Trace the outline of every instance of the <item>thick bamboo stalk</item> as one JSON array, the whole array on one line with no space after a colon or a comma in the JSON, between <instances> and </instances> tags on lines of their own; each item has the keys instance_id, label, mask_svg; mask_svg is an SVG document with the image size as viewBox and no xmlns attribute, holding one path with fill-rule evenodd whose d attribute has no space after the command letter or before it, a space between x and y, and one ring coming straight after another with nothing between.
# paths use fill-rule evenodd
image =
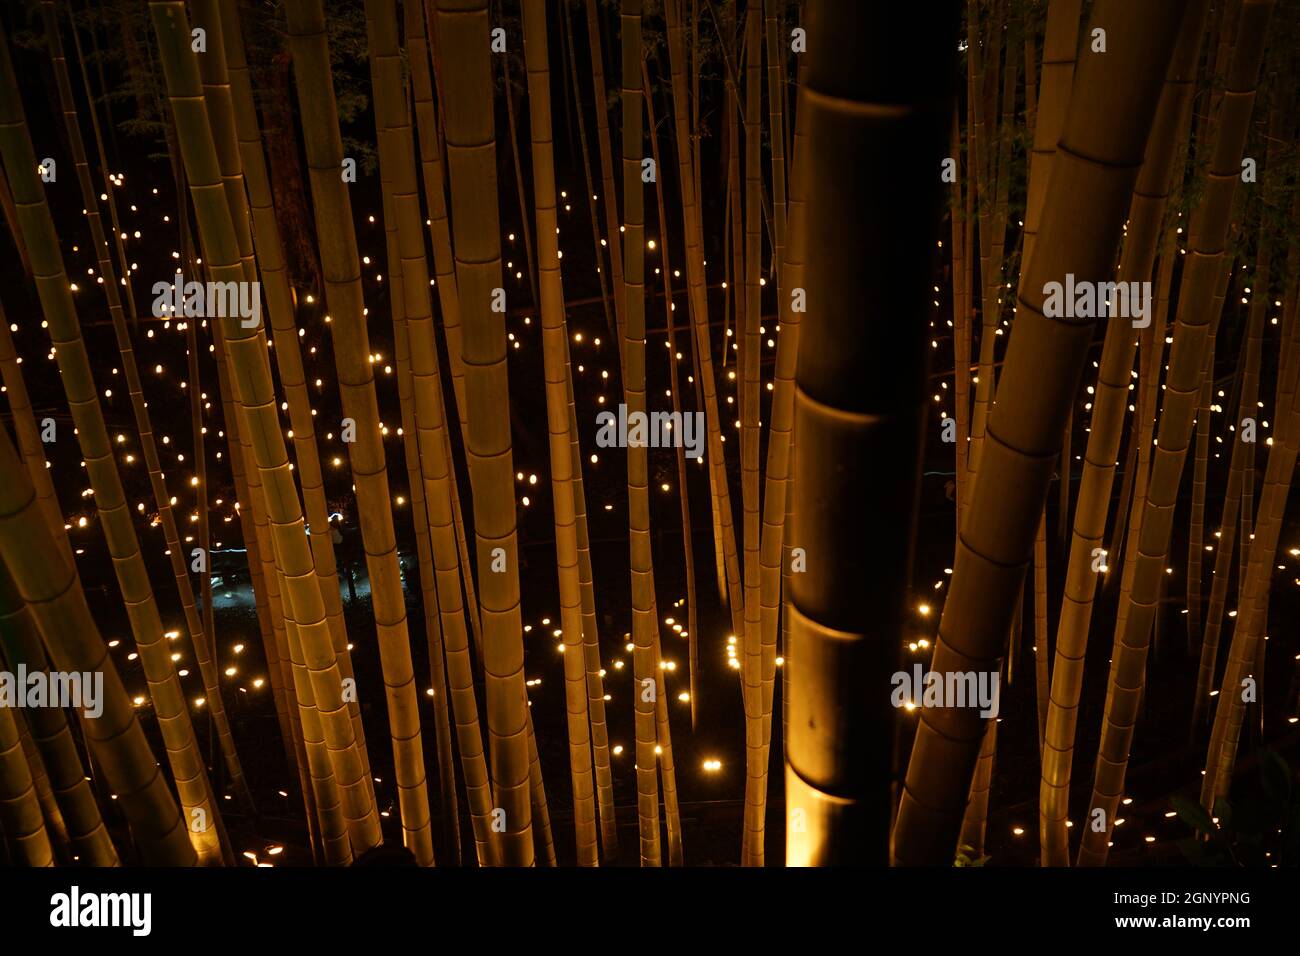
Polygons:
<instances>
[{"instance_id":1,"label":"thick bamboo stalk","mask_svg":"<svg viewBox=\"0 0 1300 956\"><path fill-rule=\"evenodd\" d=\"M939 9L845 4L823 0L808 5L806 30L822 44L801 87L798 115L806 118L807 139L795 161L808 157L805 282L808 306L801 333L793 417L800 453L794 457L790 543L806 550L807 567L795 568L788 581L789 734L786 753L787 865L882 863L887 861L893 758L890 677L897 668L920 474L920 454L927 400L928 322L933 295L929 264L937 245L944 187L938 175L948 142L958 9L954 2ZM882 189L886 167L904 178ZM874 463L888 459L896 465L883 470Z\"/></svg>"},{"instance_id":2,"label":"thick bamboo stalk","mask_svg":"<svg viewBox=\"0 0 1300 956\"><path fill-rule=\"evenodd\" d=\"M1004 651L1007 631L1028 565L1051 472L1094 331L1093 319L1046 316L1047 285L1074 274L1076 281L1104 281L1110 271L1164 77L1183 14L1184 5L1163 0L1138 6L1114 0L1097 0L1089 25L1132 40L1080 62L1045 204L1040 237L1020 278L1017 312L966 521L959 534L957 557L931 666L932 671L992 673ZM956 846L964 802L978 755L984 722L975 708L922 708L894 832L893 859L902 864L949 864Z\"/></svg>"},{"instance_id":3,"label":"thick bamboo stalk","mask_svg":"<svg viewBox=\"0 0 1300 956\"><path fill-rule=\"evenodd\" d=\"M74 860L94 866L118 866L119 859L97 805L63 710L59 708L37 708L26 714L31 737L46 769L52 791L65 824ZM29 671L50 671L50 664L33 614L23 601L6 566L0 560L0 646L4 659L12 669L25 664Z\"/></svg>"},{"instance_id":4,"label":"thick bamboo stalk","mask_svg":"<svg viewBox=\"0 0 1300 956\"><path fill-rule=\"evenodd\" d=\"M698 660L698 621L693 539L685 451L680 441L675 448L677 482L676 493L679 500L683 543L683 564L686 581L689 699L693 731L697 726ZM675 332L671 256L672 252L668 235L663 179L657 178L656 193L659 222L666 227L661 229L659 243L663 279L670 394L674 415L681 416L683 412L677 368L680 359ZM643 79L646 91L647 115L652 154L657 169L662 169L651 85L647 65L642 61Z\"/></svg>"},{"instance_id":5,"label":"thick bamboo stalk","mask_svg":"<svg viewBox=\"0 0 1300 956\"><path fill-rule=\"evenodd\" d=\"M273 534L257 456L231 380L225 338L214 323L214 344L232 471L239 500L248 506L239 509L250 565L264 586L275 658L280 663L294 755L308 817L309 833L314 824L319 853L330 865L348 865L353 856L340 788L335 773L303 648L301 633L288 593Z\"/></svg>"},{"instance_id":6,"label":"thick bamboo stalk","mask_svg":"<svg viewBox=\"0 0 1300 956\"><path fill-rule=\"evenodd\" d=\"M527 740L529 760L529 791L533 822L534 847L536 855L540 861L539 865L553 868L557 866L557 861L540 763L540 759L536 744L536 739L529 712L527 722Z\"/></svg>"},{"instance_id":7,"label":"thick bamboo stalk","mask_svg":"<svg viewBox=\"0 0 1300 956\"><path fill-rule=\"evenodd\" d=\"M30 772L34 792L56 863L61 864L71 861L72 851L65 821L51 785L43 760L22 712L16 712L13 716L22 752Z\"/></svg>"},{"instance_id":8,"label":"thick bamboo stalk","mask_svg":"<svg viewBox=\"0 0 1300 956\"><path fill-rule=\"evenodd\" d=\"M1063 130L1071 95L1076 67L1082 0L1049 0L1042 60L1042 75L1035 107L1032 150L1029 165L1028 195L1024 220L1024 242L1022 262L1028 265L1039 231L1058 142Z\"/></svg>"},{"instance_id":9,"label":"thick bamboo stalk","mask_svg":"<svg viewBox=\"0 0 1300 956\"><path fill-rule=\"evenodd\" d=\"M471 629L477 615L471 570L461 538L460 513L439 361L429 308L423 305L417 276L428 273L422 245L410 246L410 258L403 263L403 273L413 278L403 288L418 298L406 308L420 455L446 661L449 692L479 865L491 865L496 859L491 817L493 806L475 692L466 621L467 599ZM432 88L424 55L419 55L426 22L409 3L406 7L406 34L412 51L412 82L426 196L431 212L435 267L453 377L460 368L463 395L463 362L461 357L460 304L442 181L443 163L438 158ZM407 211L398 224L412 215L419 221L418 197L404 188L394 203ZM467 403L457 396L457 403L462 415L467 415ZM454 311L457 320L454 335L450 316Z\"/></svg>"},{"instance_id":10,"label":"thick bamboo stalk","mask_svg":"<svg viewBox=\"0 0 1300 956\"><path fill-rule=\"evenodd\" d=\"M66 535L58 534L64 527L64 518L49 471L42 442L14 343L9 320L0 303L0 374L11 413L12 424L25 467L36 491L38 504L51 529L57 536L57 545L70 565L74 563L73 554Z\"/></svg>"},{"instance_id":11,"label":"thick bamboo stalk","mask_svg":"<svg viewBox=\"0 0 1300 956\"><path fill-rule=\"evenodd\" d=\"M150 749L134 709L87 605L75 567L62 556L6 430L0 428L0 473L9 477L0 487L0 557L12 573L18 593L29 608L43 635L54 666L59 670L103 675L102 714L83 721L86 741L129 823L143 862L151 865L194 866L198 859L184 818ZM0 35L0 88L17 89L5 37ZM39 277L43 268L36 245L32 244L34 274ZM11 126L4 126L4 147L12 143ZM36 171L34 156L27 169ZM11 173L19 167L7 162ZM16 203L21 194L15 186Z\"/></svg>"},{"instance_id":12,"label":"thick bamboo stalk","mask_svg":"<svg viewBox=\"0 0 1300 956\"><path fill-rule=\"evenodd\" d=\"M1186 456L1206 352L1213 342L1215 287L1225 255L1233 195L1241 174L1241 162L1273 0L1244 0L1235 48L1216 126L1204 198L1193 212L1159 429L1137 548L1131 552L1134 568L1132 592L1123 604L1127 614L1122 631L1118 631L1090 809L1103 809L1105 829L1086 828L1079 854L1079 865L1101 865L1105 862L1111 828L1122 790L1143 683L1149 639L1170 540L1178 488Z\"/></svg>"},{"instance_id":13,"label":"thick bamboo stalk","mask_svg":"<svg viewBox=\"0 0 1300 956\"><path fill-rule=\"evenodd\" d=\"M803 302L796 301L805 280L805 239L807 158L805 123L796 115L792 145L791 188L786 204L788 214L783 263L779 272L776 333L777 342L768 433L768 451L764 469L763 522L760 549L760 598L761 604L763 741L765 750L770 747L783 567L788 569L790 541L786 515L790 496L794 395ZM762 757L762 766L767 769L770 757Z\"/></svg>"},{"instance_id":14,"label":"thick bamboo stalk","mask_svg":"<svg viewBox=\"0 0 1300 956\"><path fill-rule=\"evenodd\" d=\"M15 717L20 715L6 707L0 707L0 830L15 862L27 867L53 867L55 863L53 849L40 804Z\"/></svg>"},{"instance_id":15,"label":"thick bamboo stalk","mask_svg":"<svg viewBox=\"0 0 1300 956\"><path fill-rule=\"evenodd\" d=\"M458 803L455 784L454 754L452 748L444 649L422 473L414 411L414 398L410 362L409 334L403 309L404 282L392 208L391 185L386 179L383 188L388 193L385 214L389 261L388 275L394 325L394 355L397 372L406 465L412 517L416 539L420 586L433 701L444 849L450 856L444 858L444 865L461 865L461 855Z\"/></svg>"},{"instance_id":16,"label":"thick bamboo stalk","mask_svg":"<svg viewBox=\"0 0 1300 956\"><path fill-rule=\"evenodd\" d=\"M529 866L535 862L529 793L528 723L519 599L519 578L510 423L504 396L508 394L504 315L493 310L494 290L501 289L501 262L487 4L484 0L437 0L437 23L440 55L456 94L448 96L444 108L458 287L464 322L461 347L465 366L469 440L466 448L472 485L483 634L483 651L492 778L496 806L505 812L504 830L499 834L502 864Z\"/></svg>"},{"instance_id":17,"label":"thick bamboo stalk","mask_svg":"<svg viewBox=\"0 0 1300 956\"><path fill-rule=\"evenodd\" d=\"M559 255L546 16L543 0L527 0L522 11L532 146L531 152L538 247L537 272L540 285L543 356L562 637L564 646L565 697L578 864L597 866L596 818L585 667L578 548L568 396L569 366L568 336L564 313L564 294Z\"/></svg>"},{"instance_id":18,"label":"thick bamboo stalk","mask_svg":"<svg viewBox=\"0 0 1300 956\"><path fill-rule=\"evenodd\" d=\"M987 725L963 818L961 834L959 838L959 851L964 852L973 859L983 856L991 784L995 758L998 720L993 720Z\"/></svg>"}]
</instances>

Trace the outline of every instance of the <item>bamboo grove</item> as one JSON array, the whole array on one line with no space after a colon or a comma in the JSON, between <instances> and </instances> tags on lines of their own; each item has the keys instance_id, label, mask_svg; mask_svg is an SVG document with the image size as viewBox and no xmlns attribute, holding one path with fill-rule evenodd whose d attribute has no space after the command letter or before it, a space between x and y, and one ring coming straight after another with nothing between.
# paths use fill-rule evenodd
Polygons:
<instances>
[{"instance_id":1,"label":"bamboo grove","mask_svg":"<svg viewBox=\"0 0 1300 956\"><path fill-rule=\"evenodd\" d=\"M7 232L0 318L0 845L10 865L347 866L400 858L420 866L1102 865L1213 859L1295 865L1300 745L1300 525L1288 503L1300 441L1300 82L1300 3L1290 0L981 0L892 5L813 0L110 0L21 0L0 14L0 197ZM31 699L30 688L74 686L94 700Z\"/></svg>"}]
</instances>

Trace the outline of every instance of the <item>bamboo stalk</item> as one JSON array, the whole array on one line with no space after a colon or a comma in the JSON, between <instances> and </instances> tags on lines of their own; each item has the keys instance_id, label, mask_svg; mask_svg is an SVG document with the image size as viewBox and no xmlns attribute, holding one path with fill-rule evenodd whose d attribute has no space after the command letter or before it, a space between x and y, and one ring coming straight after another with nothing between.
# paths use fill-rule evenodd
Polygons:
<instances>
[{"instance_id":1,"label":"bamboo stalk","mask_svg":"<svg viewBox=\"0 0 1300 956\"><path fill-rule=\"evenodd\" d=\"M134 709L87 605L75 567L64 558L36 502L35 491L5 430L0 428L0 472L10 477L0 487L0 554L12 574L19 593L40 628L56 669L103 674L102 711L98 717L86 716L83 725L86 740L129 823L143 862L150 865L189 866L198 861L184 818L150 749ZM0 89L17 90L5 36L0 36ZM4 111L1 141L7 150L13 142L11 113ZM34 274L39 278L43 269L39 246L32 244ZM22 209L21 191L15 185L15 198ZM34 157L26 169L36 171ZM11 173L19 168L7 162Z\"/></svg>"},{"instance_id":2,"label":"bamboo stalk","mask_svg":"<svg viewBox=\"0 0 1300 956\"><path fill-rule=\"evenodd\" d=\"M465 321L461 346L465 368L469 430L467 448L473 497L483 635L483 651L492 778L496 806L505 811L504 830L499 834L502 864L530 866L535 860L529 792L528 723L519 599L519 576L509 413L501 397L508 394L504 316L491 310L495 289L501 289L501 266L487 9L485 0L437 0L439 50L447 76L456 79L457 95L447 97L444 110L458 286Z\"/></svg>"},{"instance_id":3,"label":"bamboo stalk","mask_svg":"<svg viewBox=\"0 0 1300 956\"><path fill-rule=\"evenodd\" d=\"M36 708L27 715L31 735L44 764L56 802L64 820L74 860L93 866L120 866L118 855L101 815L63 711L59 708ZM0 648L9 667L25 665L30 670L50 671L50 665L34 615L24 602L7 567L0 560Z\"/></svg>"},{"instance_id":4,"label":"bamboo stalk","mask_svg":"<svg viewBox=\"0 0 1300 956\"><path fill-rule=\"evenodd\" d=\"M760 587L759 441L760 437L761 286L760 279L762 196L760 111L762 60L760 8L752 7L747 11L745 25L746 71L744 111L745 179L744 227L745 308L743 330L743 375L740 389L744 572L743 686L746 721L746 802L742 849L742 865L763 866L767 782L766 749L763 738L762 685L763 680Z\"/></svg>"},{"instance_id":5,"label":"bamboo stalk","mask_svg":"<svg viewBox=\"0 0 1300 956\"><path fill-rule=\"evenodd\" d=\"M538 244L538 280L542 291L540 301L558 581L564 658L565 696L578 865L597 866L597 836L585 662L583 656L583 631L568 394L570 356L564 312L564 294L559 255L546 16L543 0L526 0L523 11L523 20L532 149L533 186Z\"/></svg>"},{"instance_id":6,"label":"bamboo stalk","mask_svg":"<svg viewBox=\"0 0 1300 956\"><path fill-rule=\"evenodd\" d=\"M947 147L952 105L951 82L959 16L955 3L936 10L821 2L809 4L805 27L821 46L800 89L799 118L806 116L807 140L795 158L808 157L807 198L805 283L809 308L802 324L794 406L799 453L794 459L791 543L805 550L807 567L789 575L786 605L788 619L789 733L786 755L787 865L882 863L888 860L893 738L889 686L898 660L920 475L920 450L926 412L927 323L932 297L929 263L937 244L944 188L937 174ZM886 166L905 178L881 190ZM873 463L888 459L897 467L878 469ZM877 546L860 547L866 536Z\"/></svg>"},{"instance_id":7,"label":"bamboo stalk","mask_svg":"<svg viewBox=\"0 0 1300 956\"><path fill-rule=\"evenodd\" d=\"M618 197L615 186L611 140L608 125L608 99L605 80L601 35L597 13L596 0L587 0L585 4L589 49L593 79L593 105L596 118L598 145L603 185L605 222L614 294L616 328L615 337L619 344L620 364L622 366L624 312L626 305L623 259L620 243L620 219Z\"/></svg>"},{"instance_id":8,"label":"bamboo stalk","mask_svg":"<svg viewBox=\"0 0 1300 956\"><path fill-rule=\"evenodd\" d=\"M55 863L52 843L46 827L31 770L26 757L15 716L20 716L6 707L0 707L0 829L16 863L30 867L53 867Z\"/></svg>"},{"instance_id":9,"label":"bamboo stalk","mask_svg":"<svg viewBox=\"0 0 1300 956\"><path fill-rule=\"evenodd\" d=\"M422 866L433 862L430 811L405 604L401 583L381 427L374 383L350 196L340 172L343 155L320 0L304 0L287 5L295 77L311 107L302 109L302 123L327 302L330 309L334 356L344 415L354 423L355 437L349 456L375 616L379 653L385 684L404 841ZM398 95L398 110L405 108L399 91L389 87L385 92Z\"/></svg>"}]
</instances>

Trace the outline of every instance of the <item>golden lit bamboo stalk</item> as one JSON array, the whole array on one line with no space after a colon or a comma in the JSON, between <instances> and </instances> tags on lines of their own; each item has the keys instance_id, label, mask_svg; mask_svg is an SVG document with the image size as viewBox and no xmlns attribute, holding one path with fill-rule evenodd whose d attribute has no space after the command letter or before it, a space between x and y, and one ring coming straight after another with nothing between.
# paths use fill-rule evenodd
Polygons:
<instances>
[{"instance_id":1,"label":"golden lit bamboo stalk","mask_svg":"<svg viewBox=\"0 0 1300 956\"><path fill-rule=\"evenodd\" d=\"M1295 370L1285 370L1281 373L1290 379L1289 407L1277 409L1279 424L1285 420L1269 451L1258 519L1251 541L1242 543L1249 549L1249 567L1222 685L1217 704L1200 796L1201 805L1212 809L1219 798L1226 797L1230 788L1237 747L1245 711L1245 700L1253 679L1258 680L1256 646L1265 639L1267 599L1276 551L1300 446L1300 390L1295 387ZM1296 342L1293 329L1292 344Z\"/></svg>"},{"instance_id":2,"label":"golden lit bamboo stalk","mask_svg":"<svg viewBox=\"0 0 1300 956\"><path fill-rule=\"evenodd\" d=\"M959 852L966 852L973 860L983 856L991 784L995 760L998 720L992 720L987 725L969 795L958 844Z\"/></svg>"},{"instance_id":3,"label":"golden lit bamboo stalk","mask_svg":"<svg viewBox=\"0 0 1300 956\"><path fill-rule=\"evenodd\" d=\"M414 109L433 250L436 281L450 363L454 396L463 446L467 441L467 410L461 342L461 314L444 187L445 165L440 148L438 119L433 100L433 86L429 69L432 46L425 37L425 17L418 3L403 3L414 103ZM482 651L480 612L469 557L456 472L449 468L453 506L453 519L460 564L466 571L462 580L472 633L480 655Z\"/></svg>"},{"instance_id":4,"label":"golden lit bamboo stalk","mask_svg":"<svg viewBox=\"0 0 1300 956\"><path fill-rule=\"evenodd\" d=\"M0 473L9 477L0 487L0 557L11 571L19 594L40 628L53 664L59 670L103 675L102 712L96 717L86 717L82 724L87 744L104 774L105 780L127 819L143 863L151 865L191 866L198 859L184 818L150 749L142 728L86 601L75 567L64 558L36 502L35 493L5 429L0 429ZM0 88L16 89L6 38L0 33ZM0 125L0 140L7 149L12 141L11 127ZM42 274L36 249L32 247L34 274ZM28 169L36 170L34 158Z\"/></svg>"},{"instance_id":5,"label":"golden lit bamboo stalk","mask_svg":"<svg viewBox=\"0 0 1300 956\"><path fill-rule=\"evenodd\" d=\"M30 733L45 766L56 802L65 822L73 854L81 861L93 866L118 866L119 859L90 787L81 758L62 708L36 708L27 715ZM22 599L6 566L0 560L0 650L10 669L25 664L29 671L50 671L50 665L34 616Z\"/></svg>"},{"instance_id":6,"label":"golden lit bamboo stalk","mask_svg":"<svg viewBox=\"0 0 1300 956\"><path fill-rule=\"evenodd\" d=\"M888 859L893 753L891 674L897 670L920 478L920 459L927 400L928 321L933 296L929 264L937 245L944 187L938 174L948 142L959 9L953 2L939 10L810 2L804 23L822 50L809 61L797 112L806 118L807 139L795 159L807 156L806 285L808 310L802 325L793 409L799 454L793 457L791 544L804 550L805 563L791 569L785 605L788 616L789 732L786 753L786 865L821 866L842 863L883 863ZM905 174L885 187L886 169Z\"/></svg>"},{"instance_id":7,"label":"golden lit bamboo stalk","mask_svg":"<svg viewBox=\"0 0 1300 956\"><path fill-rule=\"evenodd\" d=\"M742 865L763 866L763 836L765 829L767 774L762 705L762 653L760 584L759 443L761 335L761 299L760 274L762 201L761 142L762 25L760 8L749 8L745 22L746 72L744 112L744 159L745 199L744 208L745 308L742 340L743 372L740 392L743 525L744 648L742 673L746 734L746 767L745 822L742 840Z\"/></svg>"},{"instance_id":8,"label":"golden lit bamboo stalk","mask_svg":"<svg viewBox=\"0 0 1300 956\"><path fill-rule=\"evenodd\" d=\"M409 334L401 307L402 294L393 293L394 349L412 518L416 537L420 584L435 720L435 732L444 843L452 855L443 865L461 865L458 801L455 786L454 754L452 749L444 651L440 616L418 444L418 431L415 423L413 386L410 368ZM391 290L402 289L400 252L396 247L396 228L386 226L389 246L389 278ZM390 199L385 208L385 223L393 222Z\"/></svg>"},{"instance_id":9,"label":"golden lit bamboo stalk","mask_svg":"<svg viewBox=\"0 0 1300 956\"><path fill-rule=\"evenodd\" d=\"M804 182L808 162L804 146L806 125L796 114L792 151L790 192L785 204L788 215L778 286L775 365L773 375L767 457L765 462L760 563L761 636L763 673L762 713L764 721L763 738L765 750L770 744L775 681L775 666L783 559L788 557L789 539L785 517L790 485L794 395L794 380L800 336L800 322L804 303L795 299L805 294L803 287L805 272L805 246L806 186ZM762 765L767 768L770 759L764 756Z\"/></svg>"},{"instance_id":10,"label":"golden lit bamboo stalk","mask_svg":"<svg viewBox=\"0 0 1300 956\"><path fill-rule=\"evenodd\" d=\"M487 0L437 0L439 54L456 92L447 98L444 110L458 286L464 322L461 347L465 367L469 430L466 449L472 486L491 767L495 808L504 811L504 829L498 834L501 864L527 867L535 862L529 793L528 720L524 673L514 481L509 413L503 397L508 395L504 313L494 310L494 299L504 306L502 280Z\"/></svg>"},{"instance_id":11,"label":"golden lit bamboo stalk","mask_svg":"<svg viewBox=\"0 0 1300 956\"><path fill-rule=\"evenodd\" d=\"M583 631L567 383L570 360L564 310L564 295L559 255L546 16L543 0L527 0L522 7L531 137L531 159L536 227L544 371L562 637L564 648L565 698L578 865L597 865L596 819L585 666L583 655Z\"/></svg>"},{"instance_id":12,"label":"golden lit bamboo stalk","mask_svg":"<svg viewBox=\"0 0 1300 956\"><path fill-rule=\"evenodd\" d=\"M706 455L709 469L715 548L720 538L733 633L739 636L744 634L744 601L723 449L723 440L718 397L712 359L704 265L702 212L692 165L691 138L687 122L689 104L685 75L686 56L680 28L672 29L675 19L670 6L669 41L676 146L683 207L689 312L693 333L693 355L699 364L697 379L701 384L707 435Z\"/></svg>"},{"instance_id":13,"label":"golden lit bamboo stalk","mask_svg":"<svg viewBox=\"0 0 1300 956\"><path fill-rule=\"evenodd\" d=\"M347 865L353 858L341 795L315 699L294 612L287 598L283 572L278 564L265 494L255 452L231 382L226 343L219 326L214 323L214 348L233 476L239 500L248 506L239 508L243 535L255 581L260 575L272 637L270 644L281 668L294 756L308 818L309 833L314 827L322 856L330 865Z\"/></svg>"},{"instance_id":14,"label":"golden lit bamboo stalk","mask_svg":"<svg viewBox=\"0 0 1300 956\"><path fill-rule=\"evenodd\" d=\"M420 230L420 209L413 168L402 158L411 156L410 125L403 113L389 117L389 100L383 105L383 124L393 131L383 148L397 160L393 204L402 259L404 321L407 328L414 406L413 410L422 472L425 513L431 544L448 688L479 864L490 865L495 859L491 825L492 799L475 695L462 586L463 578L473 603L472 575L459 539L459 509L451 457L451 437L445 425L442 378L431 316L427 262ZM433 214L434 260L453 369L463 367L459 355L459 318L453 340L450 313L460 314L454 269L445 207L439 223L437 208L443 204L441 163L438 159L427 59L423 55L424 17L408 3L406 10L407 37L412 51L414 99L426 193ZM395 134L399 146L388 149ZM475 609L470 608L471 626Z\"/></svg>"},{"instance_id":15,"label":"golden lit bamboo stalk","mask_svg":"<svg viewBox=\"0 0 1300 956\"><path fill-rule=\"evenodd\" d=\"M319 0L303 0L286 4L295 75L299 89L304 139L327 304L330 312L334 357L344 415L356 432L348 453L365 553L387 702L404 842L422 866L433 863L431 823L415 681L388 484L383 425L380 421L350 195L342 172L345 160L337 115L323 7ZM401 96L401 91L388 88L386 94Z\"/></svg>"},{"instance_id":16,"label":"golden lit bamboo stalk","mask_svg":"<svg viewBox=\"0 0 1300 956\"><path fill-rule=\"evenodd\" d=\"M1042 73L1036 102L1024 228L1023 262L1028 264L1039 232L1058 141L1063 131L1076 68L1082 0L1049 0L1041 65Z\"/></svg>"},{"instance_id":17,"label":"golden lit bamboo stalk","mask_svg":"<svg viewBox=\"0 0 1300 956\"><path fill-rule=\"evenodd\" d=\"M668 849L668 865L680 867L684 863L683 855L681 822L665 678L666 663L663 658L658 626L653 631L653 651L655 663L656 686L655 713L657 744L655 751L659 766ZM652 614L655 620L659 620L657 604L652 607Z\"/></svg>"},{"instance_id":18,"label":"golden lit bamboo stalk","mask_svg":"<svg viewBox=\"0 0 1300 956\"><path fill-rule=\"evenodd\" d=\"M43 759L23 713L17 712L14 717L21 748L29 768L36 797L56 862L62 863L70 860L73 856L67 827L47 773Z\"/></svg>"},{"instance_id":19,"label":"golden lit bamboo stalk","mask_svg":"<svg viewBox=\"0 0 1300 956\"><path fill-rule=\"evenodd\" d=\"M685 450L681 442L677 442L675 450L677 481L676 493L679 500L682 522L683 554L687 593L689 696L693 731L697 725L698 659L698 639L696 633L698 622L693 537L691 529L690 504L686 465ZM674 414L681 417L682 409L677 364L680 359L675 332L670 241L667 228L662 228L659 242L664 293L666 337L668 347L669 389ZM649 138L656 169L662 169L651 83L646 62L642 60L642 73L645 89ZM668 223L662 178L657 178L656 189L658 220L662 225Z\"/></svg>"},{"instance_id":20,"label":"golden lit bamboo stalk","mask_svg":"<svg viewBox=\"0 0 1300 956\"><path fill-rule=\"evenodd\" d=\"M628 510L632 603L632 624L636 768L641 865L661 866L657 739L655 717L657 690L653 573L649 519L647 439L628 434L627 449ZM620 34L622 62L621 113L625 232L622 286L626 297L622 323L624 338L624 389L628 419L646 414L645 352L644 204L641 157L643 151L642 13L641 0L631 0L622 5Z\"/></svg>"},{"instance_id":21,"label":"golden lit bamboo stalk","mask_svg":"<svg viewBox=\"0 0 1300 956\"><path fill-rule=\"evenodd\" d=\"M529 786L535 844L535 852L540 861L539 865L555 868L557 862L538 750L530 712L528 715L527 728L529 763Z\"/></svg>"},{"instance_id":22,"label":"golden lit bamboo stalk","mask_svg":"<svg viewBox=\"0 0 1300 956\"><path fill-rule=\"evenodd\" d=\"M7 707L0 707L0 831L17 863L29 867L51 867L55 865L53 849L36 793L35 783L26 757L15 716L21 716Z\"/></svg>"},{"instance_id":23,"label":"golden lit bamboo stalk","mask_svg":"<svg viewBox=\"0 0 1300 956\"><path fill-rule=\"evenodd\" d=\"M579 577L583 628L583 646L596 783L597 801L601 830L602 853L607 861L616 860L618 846L616 813L612 785L598 627L595 610L595 594L586 511L581 454L571 373L566 383L571 451L573 460L572 472L574 483L575 522L577 530Z\"/></svg>"}]
</instances>

